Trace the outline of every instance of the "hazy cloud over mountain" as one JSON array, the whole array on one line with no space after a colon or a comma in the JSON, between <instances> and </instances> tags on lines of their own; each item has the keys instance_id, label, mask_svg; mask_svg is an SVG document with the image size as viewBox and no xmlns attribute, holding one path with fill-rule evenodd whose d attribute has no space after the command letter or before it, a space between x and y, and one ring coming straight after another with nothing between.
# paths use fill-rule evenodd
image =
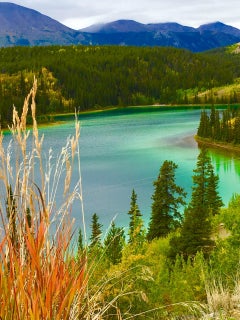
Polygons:
<instances>
[{"instance_id":1,"label":"hazy cloud over mountain","mask_svg":"<svg viewBox=\"0 0 240 320\"><path fill-rule=\"evenodd\" d=\"M197 27L202 24L215 21L219 21L240 28L240 21L239 16L240 8L240 4L239 0L203 0L199 1L193 0L170 0L166 1L152 0L121 0L117 1L107 0L83 0L79 1L71 0L59 0L56 2L49 0L16 0L14 3L34 9L57 20L62 23L74 29L80 29L96 23L108 22L120 19L132 19L143 23L164 22L174 21L185 25Z\"/></svg>"}]
</instances>

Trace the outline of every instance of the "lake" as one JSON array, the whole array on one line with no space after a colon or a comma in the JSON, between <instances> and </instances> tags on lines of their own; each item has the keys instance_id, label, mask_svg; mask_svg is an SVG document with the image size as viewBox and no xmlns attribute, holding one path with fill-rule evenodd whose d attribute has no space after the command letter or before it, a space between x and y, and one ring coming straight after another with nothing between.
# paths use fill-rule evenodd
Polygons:
<instances>
[{"instance_id":1,"label":"lake","mask_svg":"<svg viewBox=\"0 0 240 320\"><path fill-rule=\"evenodd\" d=\"M198 126L201 109L158 107L133 107L122 109L118 109L107 111L79 115L81 127L80 145L82 180L84 199L84 206L87 228L90 226L92 214L96 212L100 218L100 222L106 230L112 219L116 218L117 225L127 227L129 222L127 213L130 207L130 200L133 187L137 194L139 207L147 226L150 215L153 190L153 181L157 178L160 167L164 160L173 160L178 166L176 173L176 182L183 187L188 194L188 200L191 194L192 176L199 151L194 138ZM215 150L210 152L215 170L219 175L219 190L225 204L229 201L233 193L240 192L239 184L240 176L240 162L239 157L232 154ZM68 136L74 133L74 122L72 117L61 117L62 123L56 126L41 128L39 132L44 133L44 150L51 148L57 153L65 143ZM72 208L72 213L76 220L76 226L81 225L81 208L77 205ZM72 175L77 180L77 174Z\"/></svg>"}]
</instances>

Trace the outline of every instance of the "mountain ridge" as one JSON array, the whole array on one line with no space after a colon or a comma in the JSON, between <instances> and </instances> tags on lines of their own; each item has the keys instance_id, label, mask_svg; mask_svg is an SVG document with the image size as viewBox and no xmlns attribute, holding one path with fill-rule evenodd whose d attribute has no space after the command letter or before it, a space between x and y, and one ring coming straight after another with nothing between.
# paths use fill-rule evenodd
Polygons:
<instances>
[{"instance_id":1,"label":"mountain ridge","mask_svg":"<svg viewBox=\"0 0 240 320\"><path fill-rule=\"evenodd\" d=\"M139 46L169 46L187 49L194 52L200 52L240 42L240 30L231 26L218 22L209 23L196 28L185 26L175 22L157 23L151 23L145 24L132 20L126 20L122 19L111 22L91 26L78 30L72 29L49 17L35 10L9 2L0 2L0 47L19 46L58 45L116 45Z\"/></svg>"}]
</instances>

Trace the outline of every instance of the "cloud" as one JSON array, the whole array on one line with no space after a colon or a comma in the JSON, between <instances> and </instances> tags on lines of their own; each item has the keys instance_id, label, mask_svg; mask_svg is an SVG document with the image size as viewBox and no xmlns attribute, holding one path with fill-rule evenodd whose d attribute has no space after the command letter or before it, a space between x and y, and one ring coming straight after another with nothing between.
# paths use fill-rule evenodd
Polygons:
<instances>
[{"instance_id":1,"label":"cloud","mask_svg":"<svg viewBox=\"0 0 240 320\"><path fill-rule=\"evenodd\" d=\"M34 9L57 20L62 23L76 29L88 26L95 23L113 21L119 19L132 19L144 23L172 21L195 27L208 22L219 21L240 27L240 23L238 15L240 8L240 4L239 0L203 0L199 1L193 0L170 0L166 1L152 0L119 0L115 1L109 0L83 0L79 1L71 0L58 0L58 2L47 0L16 0L15 3L21 5Z\"/></svg>"}]
</instances>

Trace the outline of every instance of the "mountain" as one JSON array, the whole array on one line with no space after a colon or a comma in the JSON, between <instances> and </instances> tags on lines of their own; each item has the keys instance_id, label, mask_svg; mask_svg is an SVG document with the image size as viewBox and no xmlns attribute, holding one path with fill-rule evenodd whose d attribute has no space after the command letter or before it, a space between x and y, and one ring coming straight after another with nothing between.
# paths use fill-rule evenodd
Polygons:
<instances>
[{"instance_id":1,"label":"mountain","mask_svg":"<svg viewBox=\"0 0 240 320\"><path fill-rule=\"evenodd\" d=\"M109 23L103 24L96 24L80 30L80 31L84 32L97 33L103 33L107 34L118 33L124 33L135 32L133 33L142 32L157 32L161 31L162 32L166 31L173 32L192 32L196 31L194 28L183 26L177 23L172 22L166 23L144 24L137 22L133 20L118 20Z\"/></svg>"},{"instance_id":2,"label":"mountain","mask_svg":"<svg viewBox=\"0 0 240 320\"><path fill-rule=\"evenodd\" d=\"M145 32L147 31L146 26L145 24L140 23L133 20L116 20L118 21L110 22L111 23L93 25L89 27L79 30L83 32L106 34L124 33L133 32L137 32L135 33L141 32Z\"/></svg>"},{"instance_id":3,"label":"mountain","mask_svg":"<svg viewBox=\"0 0 240 320\"><path fill-rule=\"evenodd\" d=\"M231 26L226 25L220 22L216 22L214 23L206 24L199 27L198 29L201 34L203 34L204 32L221 33L219 32L226 34L238 37L240 36L240 30Z\"/></svg>"},{"instance_id":4,"label":"mountain","mask_svg":"<svg viewBox=\"0 0 240 320\"><path fill-rule=\"evenodd\" d=\"M0 2L0 46L2 47L20 45L42 45L61 44L65 45L82 41L84 41L84 35L75 30L67 27L55 20L34 10L8 2Z\"/></svg>"},{"instance_id":5,"label":"mountain","mask_svg":"<svg viewBox=\"0 0 240 320\"><path fill-rule=\"evenodd\" d=\"M184 48L196 52L204 51L219 47L231 45L240 41L240 31L236 28L226 25L220 22L216 22L203 25L198 28L195 28L178 24L173 22L165 23L143 24L130 20L119 20L113 22L97 25L93 25L79 31L91 33L92 39L92 43L97 44L134 45L139 46L171 46L179 48Z\"/></svg>"},{"instance_id":6,"label":"mountain","mask_svg":"<svg viewBox=\"0 0 240 320\"><path fill-rule=\"evenodd\" d=\"M0 47L17 46L60 45L80 44L87 45L116 45L139 46L169 46L188 49L194 52L199 52L240 42L240 31L236 28L217 22L203 25L198 28L184 26L174 22L168 23L160 23L144 24L131 20L119 20L108 23L95 25L79 30L75 30L67 27L55 20L34 10L8 2L0 2Z\"/></svg>"}]
</instances>

